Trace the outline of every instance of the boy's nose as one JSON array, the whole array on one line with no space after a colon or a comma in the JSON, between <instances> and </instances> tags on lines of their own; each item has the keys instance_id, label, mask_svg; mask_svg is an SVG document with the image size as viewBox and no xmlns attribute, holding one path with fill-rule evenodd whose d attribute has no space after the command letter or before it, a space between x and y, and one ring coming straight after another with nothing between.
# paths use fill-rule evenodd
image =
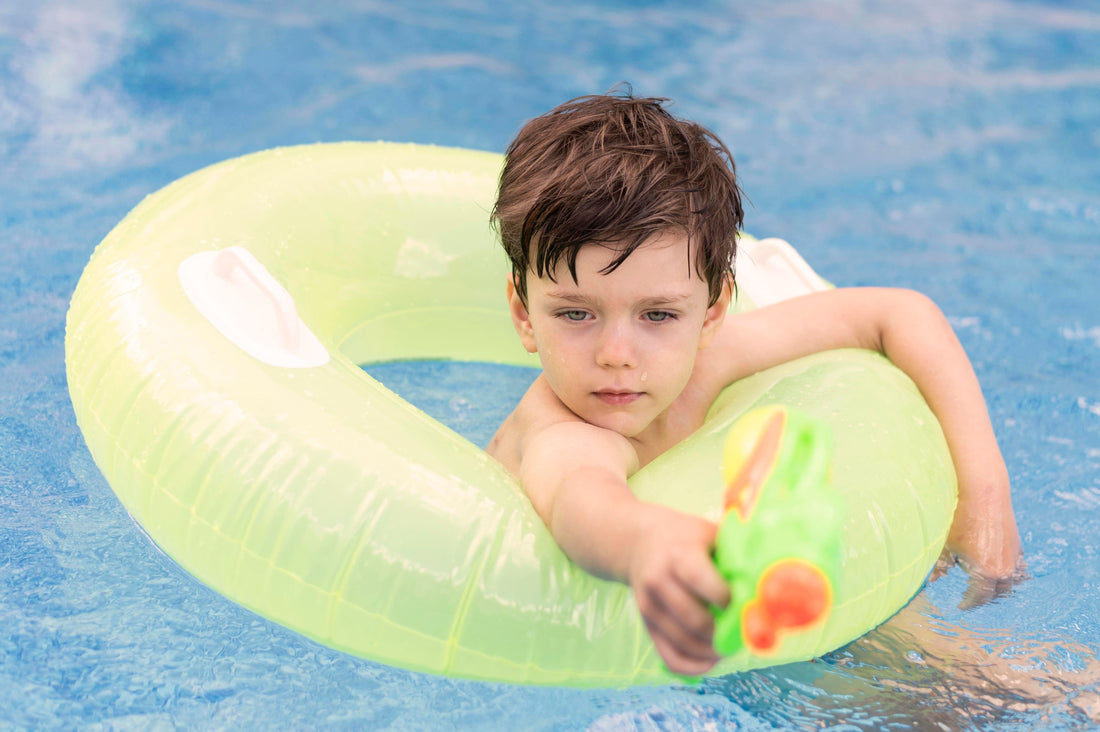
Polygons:
<instances>
[{"instance_id":1,"label":"boy's nose","mask_svg":"<svg viewBox=\"0 0 1100 732\"><path fill-rule=\"evenodd\" d=\"M632 368L636 366L636 352L628 328L622 326L610 325L602 332L596 355L597 362L601 367L614 368Z\"/></svg>"}]
</instances>

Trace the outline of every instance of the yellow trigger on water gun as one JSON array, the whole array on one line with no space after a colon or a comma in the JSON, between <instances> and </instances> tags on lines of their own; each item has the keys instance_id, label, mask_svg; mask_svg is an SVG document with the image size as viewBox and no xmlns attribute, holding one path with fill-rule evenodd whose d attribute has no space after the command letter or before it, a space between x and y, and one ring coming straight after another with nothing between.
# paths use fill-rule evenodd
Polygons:
<instances>
[{"instance_id":1,"label":"yellow trigger on water gun","mask_svg":"<svg viewBox=\"0 0 1100 732\"><path fill-rule=\"evenodd\" d=\"M723 453L723 476L726 487L725 514L716 537L715 562L731 589L731 604L716 614L715 649L727 656L746 647L754 654L767 655L778 650L786 636L807 631L824 623L832 606L840 563L841 499L831 487L832 438L827 427L801 412L781 406L766 406L747 413L729 429Z\"/></svg>"}]
</instances>

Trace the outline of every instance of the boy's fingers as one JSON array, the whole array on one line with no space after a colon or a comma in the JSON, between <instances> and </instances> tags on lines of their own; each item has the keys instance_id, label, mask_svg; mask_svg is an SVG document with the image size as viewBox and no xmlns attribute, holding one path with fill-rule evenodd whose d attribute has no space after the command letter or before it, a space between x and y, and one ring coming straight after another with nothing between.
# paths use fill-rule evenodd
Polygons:
<instances>
[{"instance_id":1,"label":"boy's fingers","mask_svg":"<svg viewBox=\"0 0 1100 732\"><path fill-rule=\"evenodd\" d=\"M639 608L652 635L659 634L683 653L698 658L717 659L713 646L714 619L710 612L685 589L678 588L661 593L639 598Z\"/></svg>"},{"instance_id":2,"label":"boy's fingers","mask_svg":"<svg viewBox=\"0 0 1100 732\"><path fill-rule=\"evenodd\" d=\"M677 564L674 569L677 579L704 604L724 608L728 606L731 598L729 586L721 576L712 562L707 559L702 559L694 562Z\"/></svg>"},{"instance_id":3,"label":"boy's fingers","mask_svg":"<svg viewBox=\"0 0 1100 732\"><path fill-rule=\"evenodd\" d=\"M692 676L702 675L711 669L720 658L712 652L702 655L686 651L657 629L650 627L650 634L656 649L670 671L677 674Z\"/></svg>"},{"instance_id":4,"label":"boy's fingers","mask_svg":"<svg viewBox=\"0 0 1100 732\"><path fill-rule=\"evenodd\" d=\"M700 676L713 668L718 661L718 657L713 651L697 652L697 649L685 648L670 637L647 623L649 634L653 641L653 645L673 674L681 674L685 676Z\"/></svg>"},{"instance_id":5,"label":"boy's fingers","mask_svg":"<svg viewBox=\"0 0 1100 732\"><path fill-rule=\"evenodd\" d=\"M713 616L691 589L673 580L668 584L645 593L647 609L638 604L647 618L658 619L662 628L667 634L675 636L676 630L673 626L707 644L711 643L713 632Z\"/></svg>"}]
</instances>

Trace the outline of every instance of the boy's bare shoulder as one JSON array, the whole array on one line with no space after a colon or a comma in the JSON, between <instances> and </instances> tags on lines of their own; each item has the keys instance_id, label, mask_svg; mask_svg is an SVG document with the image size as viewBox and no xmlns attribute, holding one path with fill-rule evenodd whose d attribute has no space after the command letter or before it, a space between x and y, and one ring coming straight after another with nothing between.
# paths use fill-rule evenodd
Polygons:
<instances>
[{"instance_id":1,"label":"boy's bare shoulder","mask_svg":"<svg viewBox=\"0 0 1100 732\"><path fill-rule=\"evenodd\" d=\"M615 441L628 454L624 457L628 464L637 462L632 447L627 439L613 432L587 423L567 408L553 392L543 376L538 376L511 414L506 418L489 443L486 452L519 478L524 460L533 444L548 448L558 445L568 449L571 457L575 458L589 447L596 447L595 442Z\"/></svg>"},{"instance_id":2,"label":"boy's bare shoulder","mask_svg":"<svg viewBox=\"0 0 1100 732\"><path fill-rule=\"evenodd\" d=\"M503 422L488 444L487 450L488 454L504 465L514 476L519 474L525 447L530 437L555 423L579 419L568 410L557 398L549 387L544 377L540 375L532 384L511 413Z\"/></svg>"}]
</instances>

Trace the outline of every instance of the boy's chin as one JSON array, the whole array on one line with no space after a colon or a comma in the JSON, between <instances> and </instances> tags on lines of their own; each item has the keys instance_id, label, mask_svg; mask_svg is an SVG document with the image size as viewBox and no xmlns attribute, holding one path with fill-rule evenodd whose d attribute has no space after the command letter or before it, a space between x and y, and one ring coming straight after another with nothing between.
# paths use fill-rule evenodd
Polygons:
<instances>
[{"instance_id":1,"label":"boy's chin","mask_svg":"<svg viewBox=\"0 0 1100 732\"><path fill-rule=\"evenodd\" d=\"M632 414L613 414L579 415L585 421L594 426L614 432L628 439L636 438L645 431L651 422Z\"/></svg>"}]
</instances>

